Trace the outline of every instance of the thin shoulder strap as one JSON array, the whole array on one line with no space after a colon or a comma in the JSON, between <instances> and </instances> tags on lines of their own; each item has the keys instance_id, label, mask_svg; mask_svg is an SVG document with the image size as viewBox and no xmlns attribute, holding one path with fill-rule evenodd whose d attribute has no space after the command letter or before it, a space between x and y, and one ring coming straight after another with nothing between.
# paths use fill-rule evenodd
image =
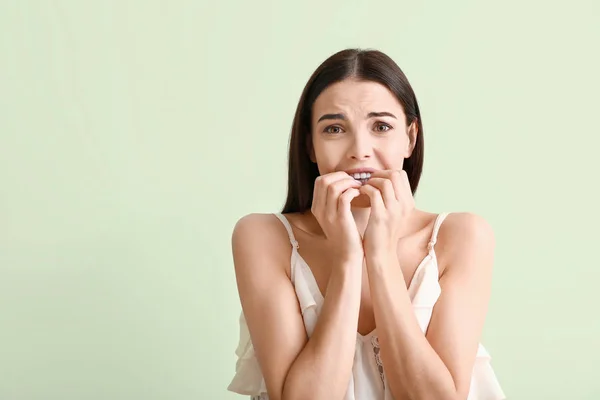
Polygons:
<instances>
[{"instance_id":1,"label":"thin shoulder strap","mask_svg":"<svg viewBox=\"0 0 600 400\"><path fill-rule=\"evenodd\" d=\"M282 222L286 229L290 240L290 242L294 249L298 249L299 247L298 243L296 240L294 235L290 224L286 217L283 214L279 213L275 213L275 214L281 222Z\"/></svg>"},{"instance_id":2,"label":"thin shoulder strap","mask_svg":"<svg viewBox=\"0 0 600 400\"><path fill-rule=\"evenodd\" d=\"M437 241L437 238L440 226L445 219L450 213L448 212L444 212L439 214L436 218L432 235L430 240L428 244L428 251L432 251Z\"/></svg>"}]
</instances>

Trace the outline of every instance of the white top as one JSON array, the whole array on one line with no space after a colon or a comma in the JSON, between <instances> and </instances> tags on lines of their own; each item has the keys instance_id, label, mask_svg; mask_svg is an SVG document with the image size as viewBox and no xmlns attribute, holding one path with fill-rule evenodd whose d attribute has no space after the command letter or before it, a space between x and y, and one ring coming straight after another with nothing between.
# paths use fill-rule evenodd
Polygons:
<instances>
[{"instance_id":1,"label":"white top","mask_svg":"<svg viewBox=\"0 0 600 400\"><path fill-rule=\"evenodd\" d=\"M352 370L352 374L344 400L393 400L379 355L379 346L376 329L366 335L357 334L354 362ZM428 253L418 266L409 285L408 290L415 314L421 329L425 333L430 322L434 306L442 292L438 280L439 274L437 260L434 249L439 228L448 213L441 213L436 219L431 239L428 245ZM324 303L324 299L310 268L298 252L298 245L288 220L281 214L275 214L286 227L293 248L291 256L291 278L301 310L305 327L309 338L312 334ZM229 391L245 395L250 395L252 399L268 399L265 383L255 355L247 325L242 311L240 318L240 338L236 353L238 360L236 364L236 372L228 388ZM503 400L505 396L490 364L490 356L481 344L479 345L473 371L468 400Z\"/></svg>"}]
</instances>

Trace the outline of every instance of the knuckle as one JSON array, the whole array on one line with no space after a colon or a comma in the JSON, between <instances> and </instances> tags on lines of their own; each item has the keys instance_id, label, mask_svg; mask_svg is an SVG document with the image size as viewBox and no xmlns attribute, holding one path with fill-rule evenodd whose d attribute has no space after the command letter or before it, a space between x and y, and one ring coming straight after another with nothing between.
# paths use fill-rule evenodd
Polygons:
<instances>
[{"instance_id":1,"label":"knuckle","mask_svg":"<svg viewBox=\"0 0 600 400\"><path fill-rule=\"evenodd\" d=\"M336 194L337 189L335 185L329 185L327 188L327 192L328 196L332 196Z\"/></svg>"},{"instance_id":2,"label":"knuckle","mask_svg":"<svg viewBox=\"0 0 600 400\"><path fill-rule=\"evenodd\" d=\"M347 184L348 183L343 180L335 182L331 185L332 190L336 193L341 193L345 188L345 187Z\"/></svg>"},{"instance_id":3,"label":"knuckle","mask_svg":"<svg viewBox=\"0 0 600 400\"><path fill-rule=\"evenodd\" d=\"M372 218L373 223L377 224L381 224L384 220L384 217L379 213L373 213L373 215L369 217Z\"/></svg>"},{"instance_id":4,"label":"knuckle","mask_svg":"<svg viewBox=\"0 0 600 400\"><path fill-rule=\"evenodd\" d=\"M340 183L340 181L332 181L330 182L329 183L329 188L333 188L334 189L338 187L339 187Z\"/></svg>"}]
</instances>

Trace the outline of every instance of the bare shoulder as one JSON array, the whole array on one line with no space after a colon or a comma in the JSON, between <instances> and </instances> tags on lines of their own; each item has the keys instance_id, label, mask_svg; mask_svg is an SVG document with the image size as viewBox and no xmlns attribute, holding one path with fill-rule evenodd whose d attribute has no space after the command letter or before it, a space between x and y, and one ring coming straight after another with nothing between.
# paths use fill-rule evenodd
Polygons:
<instances>
[{"instance_id":1,"label":"bare shoulder","mask_svg":"<svg viewBox=\"0 0 600 400\"><path fill-rule=\"evenodd\" d=\"M470 212L457 212L455 213L450 213L440 227L438 235L438 243L436 246L436 252L443 261L441 264L455 268L461 268L461 266L472 266L476 264L464 261L468 259L492 259L495 246L495 236L491 225L483 216ZM492 263L487 262L478 264L483 267L491 269Z\"/></svg>"},{"instance_id":2,"label":"bare shoulder","mask_svg":"<svg viewBox=\"0 0 600 400\"><path fill-rule=\"evenodd\" d=\"M289 277L291 247L285 227L274 214L250 214L238 219L232 234L232 246L236 280L241 304L257 359L269 394L274 398L281 399L286 376L291 366L307 341L306 332L298 300L292 283Z\"/></svg>"},{"instance_id":3,"label":"bare shoulder","mask_svg":"<svg viewBox=\"0 0 600 400\"><path fill-rule=\"evenodd\" d=\"M276 218L274 214L258 213L251 213L240 218L236 223L233 231L232 240L244 240L251 239L254 237L260 238L264 235L275 234L275 225L282 225ZM261 233L261 235L256 235L257 231Z\"/></svg>"},{"instance_id":4,"label":"bare shoulder","mask_svg":"<svg viewBox=\"0 0 600 400\"><path fill-rule=\"evenodd\" d=\"M466 240L477 240L492 241L494 240L494 236L492 228L489 222L483 217L477 214L469 212L457 212L455 213L450 213L446 218L439 231L440 239L451 240L452 238L456 241L463 242Z\"/></svg>"},{"instance_id":5,"label":"bare shoulder","mask_svg":"<svg viewBox=\"0 0 600 400\"><path fill-rule=\"evenodd\" d=\"M258 258L265 261L269 260L282 261L289 255L291 247L285 227L283 225L274 214L258 213L251 213L240 218L236 223L233 230L231 239L232 245L232 250L236 259ZM235 263L236 271L240 268L245 268L246 265L252 265L255 267L259 265L273 265L272 261L263 263Z\"/></svg>"}]
</instances>

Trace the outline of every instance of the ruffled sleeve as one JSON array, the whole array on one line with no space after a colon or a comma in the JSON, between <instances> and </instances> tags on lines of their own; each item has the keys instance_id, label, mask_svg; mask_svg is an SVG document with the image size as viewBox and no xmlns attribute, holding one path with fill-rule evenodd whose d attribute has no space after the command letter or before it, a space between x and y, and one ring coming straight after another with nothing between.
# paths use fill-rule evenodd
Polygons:
<instances>
[{"instance_id":1,"label":"ruffled sleeve","mask_svg":"<svg viewBox=\"0 0 600 400\"><path fill-rule=\"evenodd\" d=\"M441 293L441 288L439 284L437 264L437 260L433 260L436 262L426 263L421 270L418 269L415 273L415 277L409 288L409 293L415 314L420 327L424 333L428 330L434 307ZM483 346L479 344L475 362L473 369L469 394L467 400L502 400L506 398L501 388L491 364L491 358L489 354ZM388 391L386 386L386 397ZM391 398L391 392L388 397Z\"/></svg>"},{"instance_id":2,"label":"ruffled sleeve","mask_svg":"<svg viewBox=\"0 0 600 400\"><path fill-rule=\"evenodd\" d=\"M257 360L255 356L254 348L251 342L249 330L245 319L242 312L239 319L240 327L240 333L239 342L235 353L238 358L236 365L236 371L234 376L227 389L233 392L244 395L259 395L267 393L265 382Z\"/></svg>"},{"instance_id":3,"label":"ruffled sleeve","mask_svg":"<svg viewBox=\"0 0 600 400\"><path fill-rule=\"evenodd\" d=\"M467 400L502 400L506 398L505 394L503 392L491 365L491 358L489 354L483 346L479 344L475 362L473 369L472 377L469 394Z\"/></svg>"},{"instance_id":4,"label":"ruffled sleeve","mask_svg":"<svg viewBox=\"0 0 600 400\"><path fill-rule=\"evenodd\" d=\"M255 354L246 320L242 312L239 319L240 331L239 343L235 352L238 358L234 377L229 385L228 390L239 394L255 396L261 396L268 399L266 385ZM297 261L298 254L294 251L292 255L292 278L302 315L307 335L311 337L323 304L316 282L305 264Z\"/></svg>"}]
</instances>

